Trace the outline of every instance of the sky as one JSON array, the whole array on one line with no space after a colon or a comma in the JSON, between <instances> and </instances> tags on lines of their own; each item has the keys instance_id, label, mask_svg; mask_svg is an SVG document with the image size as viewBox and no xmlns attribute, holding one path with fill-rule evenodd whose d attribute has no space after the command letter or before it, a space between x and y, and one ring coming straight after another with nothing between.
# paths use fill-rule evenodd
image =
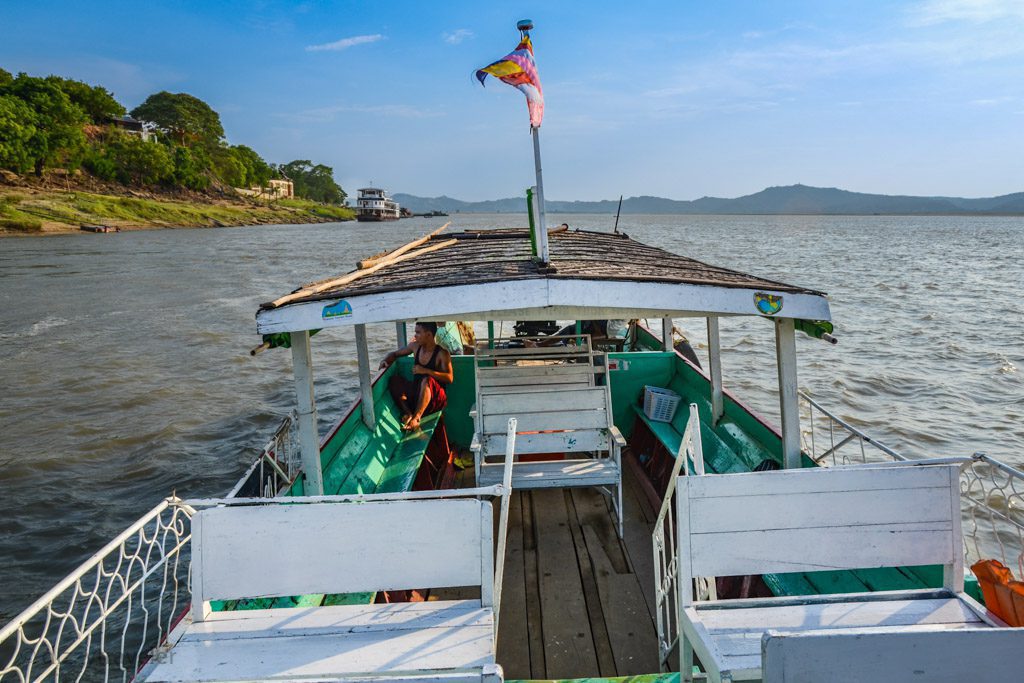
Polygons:
<instances>
[{"instance_id":1,"label":"sky","mask_svg":"<svg viewBox=\"0 0 1024 683\"><path fill-rule=\"evenodd\" d=\"M219 112L230 144L247 144L273 163L307 159L333 167L337 181L349 192L372 182L395 192L476 200L519 196L535 179L526 101L520 92L495 80L481 88L472 73L513 50L518 40L515 21L528 17L547 106L541 133L545 191L548 200L593 200L645 195L684 199L742 196L770 186L802 184L872 193L982 197L1024 191L1024 0L805 1L545 2L219 2L33 2L0 0L0 68L42 76L51 73L105 86L130 110L159 90L195 94Z\"/></svg>"}]
</instances>

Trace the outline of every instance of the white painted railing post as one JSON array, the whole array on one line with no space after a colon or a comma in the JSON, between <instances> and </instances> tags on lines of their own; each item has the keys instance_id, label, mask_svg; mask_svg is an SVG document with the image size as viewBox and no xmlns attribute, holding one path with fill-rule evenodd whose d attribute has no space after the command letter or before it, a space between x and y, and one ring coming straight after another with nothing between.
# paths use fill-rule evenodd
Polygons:
<instances>
[{"instance_id":1,"label":"white painted railing post","mask_svg":"<svg viewBox=\"0 0 1024 683\"><path fill-rule=\"evenodd\" d=\"M512 491L512 478L517 428L517 419L513 417L509 419L507 427L505 456L499 517L498 539L496 549L494 587L494 621L495 643L497 638L503 580L508 521Z\"/></svg>"},{"instance_id":2,"label":"white painted railing post","mask_svg":"<svg viewBox=\"0 0 1024 683\"><path fill-rule=\"evenodd\" d=\"M785 469L795 469L801 467L800 452L800 426L796 355L795 329L793 319L784 318L775 320L776 330L776 344L782 429L783 465Z\"/></svg>"},{"instance_id":3,"label":"white painted railing post","mask_svg":"<svg viewBox=\"0 0 1024 683\"><path fill-rule=\"evenodd\" d=\"M361 399L361 414L364 424L373 431L375 427L375 409L372 391L370 362L368 348L366 328L364 324L356 324L355 330L358 364L358 371Z\"/></svg>"},{"instance_id":4,"label":"white painted railing post","mask_svg":"<svg viewBox=\"0 0 1024 683\"><path fill-rule=\"evenodd\" d=\"M293 366L297 397L298 436L305 479L304 495L323 495L323 486L313 380L313 374L309 331L291 332L291 342Z\"/></svg>"},{"instance_id":5,"label":"white painted railing post","mask_svg":"<svg viewBox=\"0 0 1024 683\"><path fill-rule=\"evenodd\" d=\"M407 327L405 322L396 322L396 339L398 348L403 348L408 345Z\"/></svg>"},{"instance_id":6,"label":"white painted railing post","mask_svg":"<svg viewBox=\"0 0 1024 683\"><path fill-rule=\"evenodd\" d=\"M665 351L669 351L673 350L673 321L671 317L662 318L662 328L663 348Z\"/></svg>"},{"instance_id":7,"label":"white painted railing post","mask_svg":"<svg viewBox=\"0 0 1024 683\"><path fill-rule=\"evenodd\" d=\"M707 322L709 357L709 368L712 391L711 395L712 409L711 422L712 426L717 425L724 413L723 386L722 381L719 321L717 316L708 316Z\"/></svg>"}]
</instances>

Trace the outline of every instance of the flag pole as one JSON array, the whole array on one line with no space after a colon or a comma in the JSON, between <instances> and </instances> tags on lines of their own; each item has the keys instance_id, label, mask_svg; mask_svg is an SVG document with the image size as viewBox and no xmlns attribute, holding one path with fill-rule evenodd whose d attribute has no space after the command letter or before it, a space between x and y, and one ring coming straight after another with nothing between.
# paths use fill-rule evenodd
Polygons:
<instances>
[{"instance_id":1,"label":"flag pole","mask_svg":"<svg viewBox=\"0 0 1024 683\"><path fill-rule=\"evenodd\" d=\"M548 236L546 220L542 172L539 137L539 127L531 127L535 162L537 194L538 214L538 226L537 237L539 256L541 263L549 263L550 259L548 244Z\"/></svg>"},{"instance_id":2,"label":"flag pole","mask_svg":"<svg viewBox=\"0 0 1024 683\"><path fill-rule=\"evenodd\" d=\"M536 196L538 208L538 219L537 242L540 263L548 264L550 259L546 218L539 137L539 126L531 126L531 131L535 161L536 183ZM517 22L517 28L521 33L521 40L529 36L529 32L534 27L531 20L525 19Z\"/></svg>"}]
</instances>

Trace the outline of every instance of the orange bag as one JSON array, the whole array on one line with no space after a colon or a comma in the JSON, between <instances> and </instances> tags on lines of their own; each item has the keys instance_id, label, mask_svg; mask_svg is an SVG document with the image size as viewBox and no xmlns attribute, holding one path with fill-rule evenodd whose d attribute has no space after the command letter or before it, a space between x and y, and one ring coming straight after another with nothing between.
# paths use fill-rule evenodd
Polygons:
<instances>
[{"instance_id":1,"label":"orange bag","mask_svg":"<svg viewBox=\"0 0 1024 683\"><path fill-rule=\"evenodd\" d=\"M1011 600L1015 614L1015 623L1010 624L1019 627L1024 626L1024 582L1020 581L1011 581L1006 585L1011 595Z\"/></svg>"},{"instance_id":2,"label":"orange bag","mask_svg":"<svg viewBox=\"0 0 1024 683\"><path fill-rule=\"evenodd\" d=\"M1018 625L1012 594L1007 585L1014 579L1010 569L997 560L982 560L971 566L971 570L978 579L986 607L1007 623L1013 626ZM1024 592L1019 599L1024 601Z\"/></svg>"}]
</instances>

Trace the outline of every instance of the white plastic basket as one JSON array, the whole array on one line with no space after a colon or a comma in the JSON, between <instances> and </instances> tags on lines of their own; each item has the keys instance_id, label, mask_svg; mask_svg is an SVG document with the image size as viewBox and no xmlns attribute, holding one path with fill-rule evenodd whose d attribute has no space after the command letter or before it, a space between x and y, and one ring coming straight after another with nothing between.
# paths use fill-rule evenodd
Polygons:
<instances>
[{"instance_id":1,"label":"white plastic basket","mask_svg":"<svg viewBox=\"0 0 1024 683\"><path fill-rule=\"evenodd\" d=\"M681 397L673 391L655 386L645 385L644 390L644 413L650 420L662 422L671 422Z\"/></svg>"}]
</instances>

